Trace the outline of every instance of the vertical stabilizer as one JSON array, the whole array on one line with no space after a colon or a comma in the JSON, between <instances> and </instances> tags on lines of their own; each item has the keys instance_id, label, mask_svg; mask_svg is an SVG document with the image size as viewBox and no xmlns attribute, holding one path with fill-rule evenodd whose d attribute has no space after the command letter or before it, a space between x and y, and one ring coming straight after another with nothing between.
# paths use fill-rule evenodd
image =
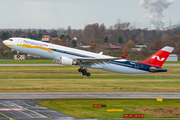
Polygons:
<instances>
[{"instance_id":1,"label":"vertical stabilizer","mask_svg":"<svg viewBox=\"0 0 180 120\"><path fill-rule=\"evenodd\" d=\"M173 50L175 48L172 47L166 46L154 54L150 57L145 60L138 62L141 63L153 66L160 67L161 67L169 56Z\"/></svg>"}]
</instances>

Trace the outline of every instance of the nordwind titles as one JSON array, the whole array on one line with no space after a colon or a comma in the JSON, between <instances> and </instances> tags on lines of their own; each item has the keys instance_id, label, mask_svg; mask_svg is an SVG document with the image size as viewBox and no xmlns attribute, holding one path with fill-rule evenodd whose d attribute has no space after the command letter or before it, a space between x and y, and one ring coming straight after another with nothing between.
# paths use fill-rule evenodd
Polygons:
<instances>
[{"instance_id":1,"label":"nordwind titles","mask_svg":"<svg viewBox=\"0 0 180 120\"><path fill-rule=\"evenodd\" d=\"M47 46L49 45L44 45L44 43L40 43L26 40L23 40L23 44L28 45L37 46L44 47L42 46Z\"/></svg>"}]
</instances>

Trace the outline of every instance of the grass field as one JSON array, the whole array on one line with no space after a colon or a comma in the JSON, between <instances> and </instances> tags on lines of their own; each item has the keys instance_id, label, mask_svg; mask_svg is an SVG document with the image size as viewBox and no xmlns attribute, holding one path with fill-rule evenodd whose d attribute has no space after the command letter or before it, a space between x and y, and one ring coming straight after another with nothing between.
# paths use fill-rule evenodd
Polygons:
<instances>
[{"instance_id":1,"label":"grass field","mask_svg":"<svg viewBox=\"0 0 180 120\"><path fill-rule=\"evenodd\" d=\"M88 92L151 92L180 92L180 66L167 66L164 68L173 69L165 73L141 74L136 75L120 74L100 70L92 69L88 69L92 76L88 77L83 76L76 70L80 67L74 66L0 66L0 92L31 92L46 91L51 92L62 91L79 92L77 91ZM122 117L123 114L145 114L145 117L180 117L180 108L179 106L180 100L165 100L162 102L156 102L155 99L148 100L148 99L141 100L127 99L78 99L72 100L56 100L37 102L42 105L77 118L117 118ZM110 109L112 108L119 108L124 109L124 113L110 113L106 112L106 109ZM92 104L105 104L108 106L105 108L92 108Z\"/></svg>"},{"instance_id":2,"label":"grass field","mask_svg":"<svg viewBox=\"0 0 180 120\"><path fill-rule=\"evenodd\" d=\"M7 59L0 59L0 64L53 64L53 60L45 59L31 59L21 60Z\"/></svg>"},{"instance_id":3,"label":"grass field","mask_svg":"<svg viewBox=\"0 0 180 120\"><path fill-rule=\"evenodd\" d=\"M7 59L0 59L0 64L53 64L53 60L45 59L31 59L21 60ZM176 62L165 62L165 64L180 64L180 61Z\"/></svg>"},{"instance_id":4,"label":"grass field","mask_svg":"<svg viewBox=\"0 0 180 120\"><path fill-rule=\"evenodd\" d=\"M180 92L180 67L178 66L171 67L167 66L168 69L173 69L166 73L141 74L136 75L120 74L99 70L93 69L88 69L92 76L88 77L81 76L81 73L77 72L78 67L74 66L28 66L22 67L24 66L0 66L0 92L25 92L48 91L71 91L78 92L76 91L91 92L97 92L95 91L102 92Z\"/></svg>"},{"instance_id":5,"label":"grass field","mask_svg":"<svg viewBox=\"0 0 180 120\"><path fill-rule=\"evenodd\" d=\"M145 118L154 117L180 117L180 100L172 99L166 99L165 98L163 102L158 102L154 99L67 99L63 100L50 100L40 101L36 103L49 108L58 111L76 118L122 118L124 113L125 114L144 114ZM92 105L94 104L106 104L106 107L100 108L93 108ZM105 111L108 109L122 109L125 111L121 112L109 112Z\"/></svg>"}]
</instances>

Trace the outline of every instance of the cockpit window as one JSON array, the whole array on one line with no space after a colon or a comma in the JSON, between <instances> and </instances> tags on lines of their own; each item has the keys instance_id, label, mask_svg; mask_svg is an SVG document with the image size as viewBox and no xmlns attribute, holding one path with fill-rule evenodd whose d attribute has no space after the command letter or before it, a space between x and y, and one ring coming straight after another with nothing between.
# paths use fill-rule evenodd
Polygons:
<instances>
[{"instance_id":1,"label":"cockpit window","mask_svg":"<svg viewBox=\"0 0 180 120\"><path fill-rule=\"evenodd\" d=\"M9 41L13 41L13 39L9 39Z\"/></svg>"}]
</instances>

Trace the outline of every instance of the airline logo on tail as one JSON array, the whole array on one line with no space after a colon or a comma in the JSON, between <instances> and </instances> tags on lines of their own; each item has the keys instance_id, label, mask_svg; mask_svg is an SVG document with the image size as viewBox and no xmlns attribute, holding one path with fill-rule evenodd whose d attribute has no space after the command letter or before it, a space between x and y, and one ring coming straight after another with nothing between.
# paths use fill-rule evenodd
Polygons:
<instances>
[{"instance_id":1,"label":"airline logo on tail","mask_svg":"<svg viewBox=\"0 0 180 120\"><path fill-rule=\"evenodd\" d=\"M160 57L156 55L155 55L151 58L153 59L157 58L158 61L164 61L165 59L166 58L161 58L160 60Z\"/></svg>"},{"instance_id":2,"label":"airline logo on tail","mask_svg":"<svg viewBox=\"0 0 180 120\"><path fill-rule=\"evenodd\" d=\"M154 54L150 57L145 60L141 61L142 62L138 62L141 63L146 64L152 66L161 67L169 56L171 52L172 52L174 48L172 47L167 46L163 48Z\"/></svg>"}]
</instances>

